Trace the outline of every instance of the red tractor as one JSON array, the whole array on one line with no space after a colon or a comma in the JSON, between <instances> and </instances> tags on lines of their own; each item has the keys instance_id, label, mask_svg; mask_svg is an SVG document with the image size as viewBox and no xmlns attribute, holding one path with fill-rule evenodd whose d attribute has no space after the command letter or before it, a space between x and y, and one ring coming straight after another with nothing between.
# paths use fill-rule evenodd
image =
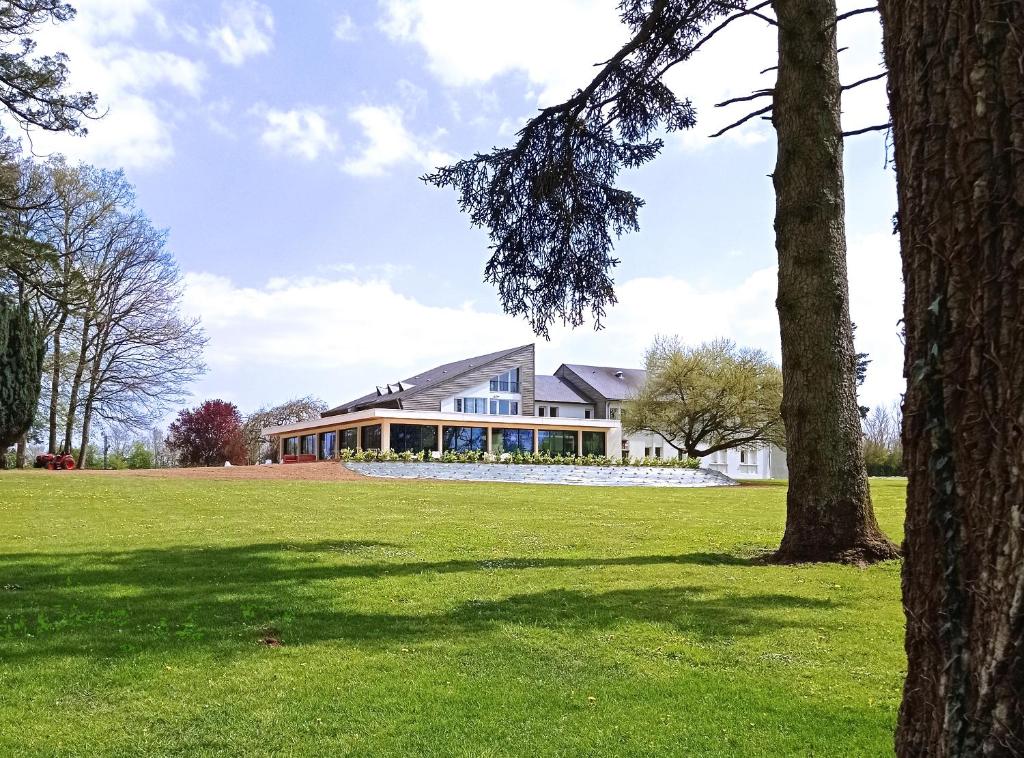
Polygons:
<instances>
[{"instance_id":1,"label":"red tractor","mask_svg":"<svg viewBox=\"0 0 1024 758\"><path fill-rule=\"evenodd\" d=\"M34 464L36 468L45 468L52 471L61 470L71 470L75 469L75 461L73 456L69 455L41 454L37 456Z\"/></svg>"}]
</instances>

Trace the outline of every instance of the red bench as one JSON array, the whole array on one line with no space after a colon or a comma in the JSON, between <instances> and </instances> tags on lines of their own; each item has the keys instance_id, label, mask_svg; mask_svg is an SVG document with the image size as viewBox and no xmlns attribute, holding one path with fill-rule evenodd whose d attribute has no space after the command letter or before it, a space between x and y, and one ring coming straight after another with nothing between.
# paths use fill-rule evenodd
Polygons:
<instances>
[{"instance_id":1,"label":"red bench","mask_svg":"<svg viewBox=\"0 0 1024 758\"><path fill-rule=\"evenodd\" d=\"M318 461L316 455L310 454L301 454L297 455L284 455L282 459L282 464L310 463Z\"/></svg>"}]
</instances>

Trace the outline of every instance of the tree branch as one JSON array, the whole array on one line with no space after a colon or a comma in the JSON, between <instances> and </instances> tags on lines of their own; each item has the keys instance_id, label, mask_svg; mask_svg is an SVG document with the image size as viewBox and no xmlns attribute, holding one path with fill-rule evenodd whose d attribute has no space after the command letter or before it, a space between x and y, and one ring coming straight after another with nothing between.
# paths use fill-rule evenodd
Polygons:
<instances>
[{"instance_id":1,"label":"tree branch","mask_svg":"<svg viewBox=\"0 0 1024 758\"><path fill-rule=\"evenodd\" d=\"M845 131L841 134L844 137L854 136L877 131L887 131L891 129L892 125L891 123L876 125L850 131Z\"/></svg>"},{"instance_id":2,"label":"tree branch","mask_svg":"<svg viewBox=\"0 0 1024 758\"><path fill-rule=\"evenodd\" d=\"M884 78L888 75L888 71L884 71L879 74L864 78L850 84L841 86L841 91L846 91L857 87L864 84Z\"/></svg>"},{"instance_id":3,"label":"tree branch","mask_svg":"<svg viewBox=\"0 0 1024 758\"><path fill-rule=\"evenodd\" d=\"M769 112L772 110L772 106L770 105L748 114L742 118L711 135L710 138L716 138L721 136L729 131L738 127L750 120L756 117Z\"/></svg>"},{"instance_id":4,"label":"tree branch","mask_svg":"<svg viewBox=\"0 0 1024 758\"><path fill-rule=\"evenodd\" d=\"M774 88L768 88L766 89L759 90L749 95L745 96L728 99L719 103L715 104L716 109L736 103L749 101L764 97L770 97L774 95Z\"/></svg>"}]
</instances>

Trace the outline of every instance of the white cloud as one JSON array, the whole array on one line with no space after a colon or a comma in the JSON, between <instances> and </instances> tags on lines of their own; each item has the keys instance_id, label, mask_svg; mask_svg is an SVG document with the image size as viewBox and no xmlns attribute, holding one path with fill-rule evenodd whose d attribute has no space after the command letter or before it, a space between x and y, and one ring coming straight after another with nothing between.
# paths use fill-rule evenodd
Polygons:
<instances>
[{"instance_id":1,"label":"white cloud","mask_svg":"<svg viewBox=\"0 0 1024 758\"><path fill-rule=\"evenodd\" d=\"M480 2L476 0L384 0L383 30L395 40L420 44L426 52L430 69L446 85L459 87L485 84L502 75L514 72L524 73L529 83L539 88L541 102L551 103L567 96L593 73L592 64L604 58L625 41L626 30L619 22L616 0L520 0L514 3ZM501 30L496 34L480 34L481 29Z\"/></svg>"},{"instance_id":2,"label":"white cloud","mask_svg":"<svg viewBox=\"0 0 1024 758\"><path fill-rule=\"evenodd\" d=\"M334 26L334 37L338 40L344 42L351 42L358 40L358 30L354 21L350 15L346 13L342 13L337 19Z\"/></svg>"},{"instance_id":3,"label":"white cloud","mask_svg":"<svg viewBox=\"0 0 1024 758\"><path fill-rule=\"evenodd\" d=\"M285 111L270 109L263 113L266 124L261 136L262 142L270 148L308 160L315 160L323 153L329 153L336 150L338 143L337 134L333 131L324 115L312 108Z\"/></svg>"},{"instance_id":4,"label":"white cloud","mask_svg":"<svg viewBox=\"0 0 1024 758\"><path fill-rule=\"evenodd\" d=\"M222 19L220 25L209 30L207 37L209 45L217 52L223 62L236 66L242 65L248 58L269 52L273 45L274 17L269 7L254 0L233 0L222 5Z\"/></svg>"},{"instance_id":5,"label":"white cloud","mask_svg":"<svg viewBox=\"0 0 1024 758\"><path fill-rule=\"evenodd\" d=\"M173 154L172 134L179 109L166 101L168 95L176 92L197 100L202 93L206 72L201 63L168 51L139 48L130 39L146 24L159 28L165 23L156 0L86 0L75 4L79 12L73 22L43 27L38 36L40 52L64 51L70 56L70 87L76 90L90 90L99 95L99 110L106 116L99 121L85 122L90 134L85 138L34 131L31 138L35 152L42 155L58 152L103 166L134 168L152 167L169 159Z\"/></svg>"},{"instance_id":6,"label":"white cloud","mask_svg":"<svg viewBox=\"0 0 1024 758\"><path fill-rule=\"evenodd\" d=\"M341 268L316 277L277 278L260 287L242 287L223 277L200 273L186 275L186 309L201 318L212 340L207 355L213 373L208 381L220 391L234 390L242 403L254 405L313 392L332 402L340 402L433 365L479 352L536 341L524 322L469 302L456 307L428 305L396 289L385 270L378 273ZM609 312L604 330L555 328L550 342L537 341L539 373L550 373L563 361L639 367L645 349L655 334L677 334L689 344L724 336L779 356L778 322L775 309L776 271L772 268L757 270L735 285L696 283L675 277L639 278L619 283L619 304ZM856 345L873 359L860 399L867 405L891 402L902 390L902 349L897 334L902 298L895 243L881 235L854 240L850 257L852 310L858 328Z\"/></svg>"},{"instance_id":7,"label":"white cloud","mask_svg":"<svg viewBox=\"0 0 1024 758\"><path fill-rule=\"evenodd\" d=\"M488 3L475 0L382 0L383 14L381 26L394 40L421 45L427 57L428 67L442 83L450 87L480 87L509 72L525 75L530 104L545 106L564 99L595 75L594 63L608 58L625 42L628 30L620 23L615 0L521 0L516 3ZM665 81L682 97L690 98L698 110L698 126L674 138L686 148L700 148L714 143L707 136L770 100L766 99L716 110L715 103L774 85L774 72L759 73L777 64L777 30L754 17L733 23L687 62L676 66ZM844 81L853 81L879 71L880 29L877 17L871 14L844 21L840 28L840 45L850 48L840 55ZM867 88L851 91L844 97L844 127L849 128L885 122L885 84L878 83ZM731 144L755 144L772 139L771 124L756 118L724 137ZM841 12L858 6L857 0L840 0ZM479 35L480 29L502 29L501 35Z\"/></svg>"},{"instance_id":8,"label":"white cloud","mask_svg":"<svg viewBox=\"0 0 1024 758\"><path fill-rule=\"evenodd\" d=\"M433 145L440 133L431 138L426 138L415 135L405 125L403 111L395 105L379 106L363 105L349 111L349 118L361 127L364 134L364 145L358 155L345 161L342 166L344 171L355 176L376 176L384 174L391 168L404 163L413 163L424 169L431 169L452 161L451 157Z\"/></svg>"}]
</instances>

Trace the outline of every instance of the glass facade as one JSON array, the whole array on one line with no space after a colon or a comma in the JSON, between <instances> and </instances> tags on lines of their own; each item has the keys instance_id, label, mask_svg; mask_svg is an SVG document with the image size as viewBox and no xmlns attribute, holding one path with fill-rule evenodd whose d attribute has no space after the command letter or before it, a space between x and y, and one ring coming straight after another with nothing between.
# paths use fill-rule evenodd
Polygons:
<instances>
[{"instance_id":1,"label":"glass facade","mask_svg":"<svg viewBox=\"0 0 1024 758\"><path fill-rule=\"evenodd\" d=\"M519 405L517 401L501 400L497 400L491 399L489 406L489 411L491 415L518 415L519 411Z\"/></svg>"},{"instance_id":2,"label":"glass facade","mask_svg":"<svg viewBox=\"0 0 1024 758\"><path fill-rule=\"evenodd\" d=\"M340 449L346 449L354 451L358 448L358 431L356 427L341 430L340 435Z\"/></svg>"},{"instance_id":3,"label":"glass facade","mask_svg":"<svg viewBox=\"0 0 1024 758\"><path fill-rule=\"evenodd\" d=\"M539 451L552 455L573 456L577 455L577 433L572 431L552 430L539 430L538 435L538 445Z\"/></svg>"},{"instance_id":4,"label":"glass facade","mask_svg":"<svg viewBox=\"0 0 1024 758\"><path fill-rule=\"evenodd\" d=\"M299 437L289 437L284 439L283 454L286 455L299 455Z\"/></svg>"},{"instance_id":5,"label":"glass facade","mask_svg":"<svg viewBox=\"0 0 1024 758\"><path fill-rule=\"evenodd\" d=\"M376 425L361 427L361 446L363 450L381 450L381 425Z\"/></svg>"},{"instance_id":6,"label":"glass facade","mask_svg":"<svg viewBox=\"0 0 1024 758\"><path fill-rule=\"evenodd\" d=\"M533 452L533 431L529 429L492 429L491 438L491 452L495 454L522 452Z\"/></svg>"},{"instance_id":7,"label":"glass facade","mask_svg":"<svg viewBox=\"0 0 1024 758\"><path fill-rule=\"evenodd\" d=\"M319 456L321 460L329 460L334 458L337 452L337 433L333 431L320 434L320 445Z\"/></svg>"},{"instance_id":8,"label":"glass facade","mask_svg":"<svg viewBox=\"0 0 1024 758\"><path fill-rule=\"evenodd\" d=\"M390 428L390 448L396 452L409 452L432 451L437 450L437 427L432 425L410 425L392 424Z\"/></svg>"},{"instance_id":9,"label":"glass facade","mask_svg":"<svg viewBox=\"0 0 1024 758\"><path fill-rule=\"evenodd\" d=\"M317 452L317 437L314 433L310 435L304 435L301 439L301 454L306 455L311 455L315 456Z\"/></svg>"},{"instance_id":10,"label":"glass facade","mask_svg":"<svg viewBox=\"0 0 1024 758\"><path fill-rule=\"evenodd\" d=\"M584 431L582 434L582 455L604 456L606 453L606 448L605 443L606 437L605 433L601 432Z\"/></svg>"},{"instance_id":11,"label":"glass facade","mask_svg":"<svg viewBox=\"0 0 1024 758\"><path fill-rule=\"evenodd\" d=\"M519 369L514 369L490 379L490 391L495 392L506 392L519 393Z\"/></svg>"},{"instance_id":12,"label":"glass facade","mask_svg":"<svg viewBox=\"0 0 1024 758\"><path fill-rule=\"evenodd\" d=\"M443 451L454 451L458 452L473 451L486 451L486 429L474 427L458 427L444 426L443 431Z\"/></svg>"}]
</instances>

